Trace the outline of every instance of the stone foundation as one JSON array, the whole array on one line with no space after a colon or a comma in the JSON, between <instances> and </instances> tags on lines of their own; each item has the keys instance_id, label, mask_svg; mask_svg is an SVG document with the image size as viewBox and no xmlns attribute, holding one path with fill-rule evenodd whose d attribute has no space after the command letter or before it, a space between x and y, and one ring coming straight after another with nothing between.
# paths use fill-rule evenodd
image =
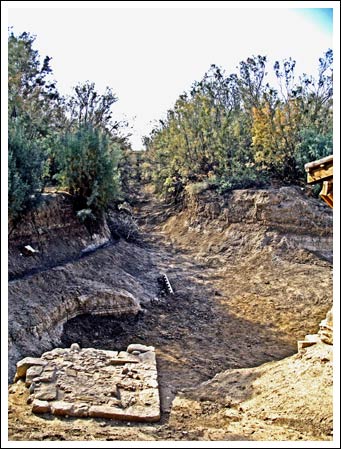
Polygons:
<instances>
[{"instance_id":1,"label":"stone foundation","mask_svg":"<svg viewBox=\"0 0 341 449\"><path fill-rule=\"evenodd\" d=\"M111 351L88 348L81 349L78 344L72 344L69 350L58 348L45 353L39 358L32 358L28 357L18 362L15 381L24 378L30 393L28 402L32 404L32 412L37 413L51 413L58 416L97 417L119 420L154 422L160 420L160 405L157 376L155 352L154 347L135 344L129 345L126 351Z\"/></svg>"}]
</instances>

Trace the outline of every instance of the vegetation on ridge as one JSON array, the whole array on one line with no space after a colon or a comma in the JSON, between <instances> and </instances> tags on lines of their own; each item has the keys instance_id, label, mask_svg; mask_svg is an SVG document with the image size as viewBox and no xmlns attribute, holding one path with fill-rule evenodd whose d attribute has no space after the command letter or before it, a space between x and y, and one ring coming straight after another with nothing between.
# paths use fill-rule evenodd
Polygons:
<instances>
[{"instance_id":1,"label":"vegetation on ridge","mask_svg":"<svg viewBox=\"0 0 341 449\"><path fill-rule=\"evenodd\" d=\"M296 183L305 182L304 163L332 153L332 73L333 53L329 49L319 61L319 74L317 80L305 74L297 81L295 77L295 61L290 59L273 64L278 86L276 90L266 82L266 56L253 56L240 63L238 74L225 75L222 69L213 65L200 82L195 82L190 91L180 95L173 108L168 111L166 119L159 122L145 142L147 148L145 168L157 191L174 199L181 195L186 186L195 183L191 188L201 189L210 186L222 191L242 187L259 186L274 178L282 182Z\"/></svg>"},{"instance_id":2,"label":"vegetation on ridge","mask_svg":"<svg viewBox=\"0 0 341 449\"><path fill-rule=\"evenodd\" d=\"M274 64L274 73L279 85L276 90L267 81L266 56L253 56L240 63L239 72L227 75L217 65L212 65L201 81L194 82L189 92L182 93L173 107L144 140L146 151L139 154L131 151L125 128L127 124L113 120L111 108L118 99L108 86L102 95L96 91L94 83L86 82L75 87L72 95L65 99L58 93L55 81L51 80L50 57L46 56L41 64L38 52L33 47L35 38L27 32L17 36L10 32L8 41L9 141L8 148L9 164L8 191L10 220L14 222L33 206L45 185L57 185L74 195L79 216L85 219L98 217L112 201L120 199L129 188L131 178L152 182L157 192L174 202L180 200L185 190L198 191L208 188L216 188L220 193L236 188L264 185L274 178L282 182L305 183L304 164L332 153L332 74L333 52L329 49L320 60L317 80L305 74L297 80L295 76L295 61L290 59Z\"/></svg>"},{"instance_id":3,"label":"vegetation on ridge","mask_svg":"<svg viewBox=\"0 0 341 449\"><path fill-rule=\"evenodd\" d=\"M10 221L15 222L34 206L44 185L58 185L75 196L78 213L83 219L98 217L111 201L120 198L119 166L124 154L129 148L127 137L123 132L125 124L112 119L111 106L118 100L109 87L102 95L97 92L94 83L86 82L75 87L72 95L66 99L60 96L57 90L55 81L51 81L50 57L46 57L41 65L38 52L32 48L35 38L26 32L17 37L11 32L9 36L9 77L8 81L9 99L8 103L9 137L9 170L8 185L9 215Z\"/></svg>"}]
</instances>

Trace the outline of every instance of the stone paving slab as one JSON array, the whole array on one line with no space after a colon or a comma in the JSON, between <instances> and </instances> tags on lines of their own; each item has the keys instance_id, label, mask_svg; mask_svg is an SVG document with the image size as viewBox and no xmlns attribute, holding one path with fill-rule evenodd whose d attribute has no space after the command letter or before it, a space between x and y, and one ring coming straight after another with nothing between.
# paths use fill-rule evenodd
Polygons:
<instances>
[{"instance_id":1,"label":"stone paving slab","mask_svg":"<svg viewBox=\"0 0 341 449\"><path fill-rule=\"evenodd\" d=\"M121 420L149 422L154 422L160 420L160 404L155 353L155 347L136 344L129 345L126 351L109 351L90 348L81 348L75 343L66 349L58 348L45 353L39 358L32 358L28 357L18 362L15 381L25 377L25 383L31 393L27 402L32 403L32 412L37 413L51 413L58 416L97 417Z\"/></svg>"}]
</instances>

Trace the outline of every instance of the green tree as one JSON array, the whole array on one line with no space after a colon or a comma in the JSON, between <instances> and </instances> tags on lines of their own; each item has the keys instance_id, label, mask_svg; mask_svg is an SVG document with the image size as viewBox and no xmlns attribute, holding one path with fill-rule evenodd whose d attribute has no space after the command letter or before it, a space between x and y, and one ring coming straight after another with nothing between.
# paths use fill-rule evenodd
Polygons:
<instances>
[{"instance_id":1,"label":"green tree","mask_svg":"<svg viewBox=\"0 0 341 449\"><path fill-rule=\"evenodd\" d=\"M73 93L65 102L66 130L54 154L54 158L61 173L55 176L63 186L76 196L79 209L90 210L96 215L107 206L112 199L116 199L122 194L121 187L129 195L129 169L125 166L130 163L129 155L130 145L128 141L128 135L124 133L127 123L113 120L112 106L117 102L117 97L108 86L102 95L95 89L95 84L88 81L74 87Z\"/></svg>"},{"instance_id":2,"label":"green tree","mask_svg":"<svg viewBox=\"0 0 341 449\"><path fill-rule=\"evenodd\" d=\"M8 106L9 116L9 207L10 219L16 220L35 203L45 183L58 182L74 196L79 214L85 218L98 217L113 199L117 199L121 193L119 171L125 166L121 150L129 149L128 136L122 131L127 124L113 120L111 107L118 100L109 87L102 95L96 91L94 83L87 82L76 86L73 95L67 99L60 97L57 91L55 82L51 80L50 57L46 57L41 64L38 51L33 48L35 37L26 32L17 37L10 31L8 40L9 56L8 84L9 96Z\"/></svg>"},{"instance_id":3,"label":"green tree","mask_svg":"<svg viewBox=\"0 0 341 449\"><path fill-rule=\"evenodd\" d=\"M39 137L45 137L51 126L57 126L62 112L60 105L62 101L56 88L56 82L50 79L52 71L50 64L51 58L46 56L41 63L38 51L33 48L35 37L25 32L18 36L16 36L11 32L8 39L8 111L9 119L14 119L18 117L23 121L28 128L34 128L35 135Z\"/></svg>"},{"instance_id":4,"label":"green tree","mask_svg":"<svg viewBox=\"0 0 341 449\"><path fill-rule=\"evenodd\" d=\"M8 195L9 217L11 221L17 221L23 213L32 207L39 195L43 182L44 165L47 159L47 150L46 143L51 137L58 122L57 117L60 112L60 98L53 81L49 81L51 70L49 63L51 58L47 57L41 63L38 51L33 48L35 37L26 32L16 37L11 31L8 38L8 189Z\"/></svg>"},{"instance_id":5,"label":"green tree","mask_svg":"<svg viewBox=\"0 0 341 449\"><path fill-rule=\"evenodd\" d=\"M332 66L333 58L332 51L328 50L324 56L319 61L319 75L317 80L304 75L296 82L294 70L296 62L290 59L275 63L274 68L279 83L279 91L269 90L258 108L253 108L253 121L252 130L255 159L260 165L263 170L267 171L281 179L290 182L305 182L304 164L310 160L317 159L332 153Z\"/></svg>"}]
</instances>

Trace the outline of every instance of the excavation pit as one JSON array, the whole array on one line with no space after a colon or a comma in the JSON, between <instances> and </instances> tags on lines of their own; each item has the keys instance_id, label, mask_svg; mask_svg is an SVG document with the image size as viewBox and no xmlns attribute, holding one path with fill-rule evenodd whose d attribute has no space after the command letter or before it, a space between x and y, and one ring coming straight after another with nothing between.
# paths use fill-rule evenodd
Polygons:
<instances>
[{"instance_id":1,"label":"excavation pit","mask_svg":"<svg viewBox=\"0 0 341 449\"><path fill-rule=\"evenodd\" d=\"M16 379L25 378L25 383L30 392L28 402L32 404L32 413L50 413L57 416L92 417L131 421L148 422L154 422L160 420L160 407L155 352L154 347L137 344L128 345L127 351L112 351L89 348L81 349L78 344L74 344L68 349L57 348L43 354L40 359L26 358L17 363L17 370Z\"/></svg>"}]
</instances>

